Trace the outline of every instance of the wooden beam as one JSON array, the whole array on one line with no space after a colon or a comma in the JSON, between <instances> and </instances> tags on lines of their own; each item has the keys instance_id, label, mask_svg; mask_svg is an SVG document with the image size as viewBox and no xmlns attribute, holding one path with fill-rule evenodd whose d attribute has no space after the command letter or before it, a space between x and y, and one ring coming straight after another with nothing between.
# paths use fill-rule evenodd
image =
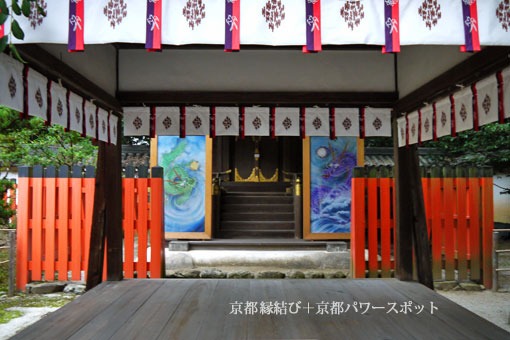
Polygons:
<instances>
[{"instance_id":1,"label":"wooden beam","mask_svg":"<svg viewBox=\"0 0 510 340\"><path fill-rule=\"evenodd\" d=\"M358 45L355 44L351 45L322 45L322 51L374 51L381 52L381 45ZM216 44L191 44L187 45L163 45L162 50L201 50L224 51L224 45ZM273 51L280 51L284 50L293 51L297 53L302 53L302 46L300 45L275 46L263 45L244 45L243 43L241 52L244 51L258 51L262 50ZM145 50L145 44L127 43L115 43L114 47L120 50Z\"/></svg>"},{"instance_id":2,"label":"wooden beam","mask_svg":"<svg viewBox=\"0 0 510 340\"><path fill-rule=\"evenodd\" d=\"M413 211L412 201L410 200L409 189L411 185L410 173L407 168L411 163L412 153L417 151L413 148L398 148L398 129L396 119L396 115L394 115L393 124L394 156L394 175L395 187L394 191L395 197L395 241L396 245L395 262L395 268L396 276L399 280L408 281L413 280L412 239Z\"/></svg>"},{"instance_id":3,"label":"wooden beam","mask_svg":"<svg viewBox=\"0 0 510 340\"><path fill-rule=\"evenodd\" d=\"M208 92L178 91L120 91L117 96L122 106L157 105L264 105L285 105L298 106L302 105L349 106L363 106L368 105L378 107L392 107L398 98L397 92L277 92L226 92L212 91Z\"/></svg>"},{"instance_id":4,"label":"wooden beam","mask_svg":"<svg viewBox=\"0 0 510 340\"><path fill-rule=\"evenodd\" d=\"M431 102L447 95L458 89L457 85L467 86L476 81L509 65L510 65L510 47L506 46L487 47L466 60L460 63L444 73L430 81L396 102L394 109L398 112L409 112L423 106L423 102Z\"/></svg>"},{"instance_id":5,"label":"wooden beam","mask_svg":"<svg viewBox=\"0 0 510 340\"><path fill-rule=\"evenodd\" d=\"M30 66L53 81L60 79L65 87L74 92L88 99L95 99L98 104L108 110L112 110L116 112L121 112L122 108L117 100L112 96L78 72L36 44L21 44L16 46L23 59L28 62Z\"/></svg>"}]
</instances>

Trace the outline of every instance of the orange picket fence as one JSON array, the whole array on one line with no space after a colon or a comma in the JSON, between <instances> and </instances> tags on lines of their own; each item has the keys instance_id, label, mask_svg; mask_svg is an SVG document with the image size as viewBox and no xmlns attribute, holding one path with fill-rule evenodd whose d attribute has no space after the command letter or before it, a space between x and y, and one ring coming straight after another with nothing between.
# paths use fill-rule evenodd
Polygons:
<instances>
[{"instance_id":1,"label":"orange picket fence","mask_svg":"<svg viewBox=\"0 0 510 340\"><path fill-rule=\"evenodd\" d=\"M58 170L52 166L45 167L20 167L18 182L17 233L17 289L23 289L28 282L42 280L82 280L86 278L87 271L95 187L95 167L73 166L70 172L68 166L61 166ZM125 278L160 278L164 276L164 248L163 169L158 167L152 168L152 178L148 178L148 168L142 167L138 169L138 177L135 179L135 169L128 167L123 182L123 188L124 274ZM136 259L134 255L135 248L139 249ZM147 255L150 246L150 259Z\"/></svg>"},{"instance_id":2,"label":"orange picket fence","mask_svg":"<svg viewBox=\"0 0 510 340\"><path fill-rule=\"evenodd\" d=\"M455 168L438 168L422 169L422 183L429 238L432 246L432 267L434 280L466 280L481 281L489 289L492 284L492 246L493 214L493 187L492 170L485 168ZM395 205L394 184L391 167L368 167L355 169L352 181L352 202L351 249L353 278L373 277L391 277L394 268L395 240Z\"/></svg>"}]
</instances>

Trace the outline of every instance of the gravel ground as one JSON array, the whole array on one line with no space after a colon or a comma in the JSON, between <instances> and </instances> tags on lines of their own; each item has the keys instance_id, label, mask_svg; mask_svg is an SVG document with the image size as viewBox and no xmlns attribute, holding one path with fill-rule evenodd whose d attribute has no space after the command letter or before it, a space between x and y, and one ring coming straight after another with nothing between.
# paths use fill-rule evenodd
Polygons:
<instances>
[{"instance_id":1,"label":"gravel ground","mask_svg":"<svg viewBox=\"0 0 510 340\"><path fill-rule=\"evenodd\" d=\"M58 307L12 307L7 310L16 310L25 313L20 317L13 319L7 323L0 325L0 340L8 339L13 336L20 331L25 328L39 320L44 316L49 313L59 309Z\"/></svg>"},{"instance_id":2,"label":"gravel ground","mask_svg":"<svg viewBox=\"0 0 510 340\"><path fill-rule=\"evenodd\" d=\"M495 292L489 291L474 292L462 291L437 291L438 293L491 322L510 332L510 293Z\"/></svg>"}]
</instances>

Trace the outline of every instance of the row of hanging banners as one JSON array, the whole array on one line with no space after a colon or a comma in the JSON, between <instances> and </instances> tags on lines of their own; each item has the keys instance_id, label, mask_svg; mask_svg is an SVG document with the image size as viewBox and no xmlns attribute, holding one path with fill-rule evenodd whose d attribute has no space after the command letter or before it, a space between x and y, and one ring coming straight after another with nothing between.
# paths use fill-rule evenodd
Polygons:
<instances>
[{"instance_id":1,"label":"row of hanging banners","mask_svg":"<svg viewBox=\"0 0 510 340\"><path fill-rule=\"evenodd\" d=\"M436 140L440 137L450 135L455 137L457 133L472 129L478 131L481 126L498 121L503 124L510 116L510 66L482 80L465 87L460 90L432 103L428 103L425 107L405 115L397 119L398 135L398 147L421 143L430 140Z\"/></svg>"},{"instance_id":2,"label":"row of hanging banners","mask_svg":"<svg viewBox=\"0 0 510 340\"><path fill-rule=\"evenodd\" d=\"M38 12L34 2L31 3L31 14L29 18L18 17L19 24L26 34L23 41L13 38L13 43L48 43L67 44L70 52L84 51L84 44L121 43L144 43L146 48L151 51L160 50L162 44L176 45L191 44L223 44L226 51L238 51L241 44L272 45L302 45L304 53L321 51L323 45L367 44L383 46L383 52L400 52L400 45L459 45L463 51L479 51L481 45L510 45L510 4L508 0L354 0L139 0L78 0L60 1L36 0L46 13L45 17ZM10 17L5 24L5 34L9 35Z\"/></svg>"},{"instance_id":3,"label":"row of hanging banners","mask_svg":"<svg viewBox=\"0 0 510 340\"><path fill-rule=\"evenodd\" d=\"M0 53L0 105L19 111L22 118L27 118L31 116L39 117L45 120L47 124L56 124L64 127L69 130L78 132L85 136L115 145L117 141L117 131L118 117L110 112L94 104L92 100L87 100L67 89L57 82L51 81L38 72L3 53Z\"/></svg>"}]
</instances>

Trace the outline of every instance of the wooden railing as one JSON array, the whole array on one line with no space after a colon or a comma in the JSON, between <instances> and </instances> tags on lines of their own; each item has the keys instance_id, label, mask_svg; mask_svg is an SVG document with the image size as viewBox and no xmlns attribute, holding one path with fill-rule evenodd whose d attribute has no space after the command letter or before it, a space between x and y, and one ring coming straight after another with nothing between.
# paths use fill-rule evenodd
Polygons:
<instances>
[{"instance_id":1,"label":"wooden railing","mask_svg":"<svg viewBox=\"0 0 510 340\"><path fill-rule=\"evenodd\" d=\"M484 168L432 168L422 170L422 182L429 238L432 246L432 267L434 280L466 280L481 281L489 289L492 284L492 242L493 218L493 189L492 170ZM390 277L394 267L394 243L395 209L394 182L391 168L383 167L355 168L352 183L352 207L351 246L353 277L357 278L368 277Z\"/></svg>"},{"instance_id":2,"label":"wooden railing","mask_svg":"<svg viewBox=\"0 0 510 340\"><path fill-rule=\"evenodd\" d=\"M95 186L94 167L73 166L70 172L68 166L61 166L58 170L50 165L44 169L40 166L19 168L17 220L17 289L24 289L26 283L43 279L47 281L56 280L81 280L86 278L87 270ZM138 178L134 178L135 170L131 168L126 169L126 176L123 180L123 225L125 237L124 258L125 277L130 278L134 277L143 278L149 277L156 278L163 277L164 273L163 170L157 167L152 169L152 178L148 178L148 168L138 171ZM138 247L138 261L134 257L134 243L136 239ZM149 262L146 253L151 246L151 257Z\"/></svg>"}]
</instances>

